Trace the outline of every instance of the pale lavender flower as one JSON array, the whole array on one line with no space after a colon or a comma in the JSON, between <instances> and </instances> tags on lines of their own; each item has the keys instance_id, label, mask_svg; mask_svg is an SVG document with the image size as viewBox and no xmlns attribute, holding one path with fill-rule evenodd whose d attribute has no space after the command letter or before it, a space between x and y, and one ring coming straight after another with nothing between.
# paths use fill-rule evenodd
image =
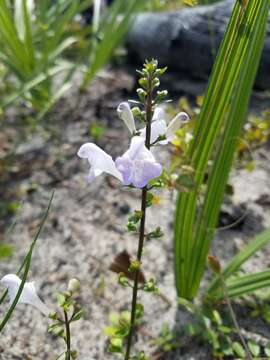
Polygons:
<instances>
[{"instance_id":1,"label":"pale lavender flower","mask_svg":"<svg viewBox=\"0 0 270 360\"><path fill-rule=\"evenodd\" d=\"M174 140L176 135L175 134L180 127L189 120L189 116L184 112L179 113L171 120L167 127L165 110L161 107L157 107L155 108L151 124L151 132L150 143L152 144L156 142L159 137L165 137L165 139L158 142L158 144L163 145ZM131 134L137 133L134 117L128 102L123 102L118 105L117 111L119 118L124 121L125 124L128 128ZM138 131L140 135L145 139L146 137L146 127Z\"/></svg>"},{"instance_id":2,"label":"pale lavender flower","mask_svg":"<svg viewBox=\"0 0 270 360\"><path fill-rule=\"evenodd\" d=\"M154 112L152 120L151 131L151 137L150 142L153 143L160 135L164 135L166 132L167 127L166 122L164 119L166 118L165 112L162 107L157 107ZM117 112L119 117L125 124L129 130L131 134L133 134L137 132L135 125L135 122L134 117L129 104L127 103L129 102L123 102L118 105ZM139 130L141 136L145 138L146 130L146 128L142 128L144 129Z\"/></svg>"},{"instance_id":3,"label":"pale lavender flower","mask_svg":"<svg viewBox=\"0 0 270 360\"><path fill-rule=\"evenodd\" d=\"M135 122L133 114L128 103L129 102L123 102L121 103L120 103L117 109L117 112L120 119L124 121L125 124L128 128L131 134L135 133L136 131Z\"/></svg>"},{"instance_id":4,"label":"pale lavender flower","mask_svg":"<svg viewBox=\"0 0 270 360\"><path fill-rule=\"evenodd\" d=\"M35 307L42 313L46 316L49 316L50 311L47 307L41 300L38 296L35 289L34 282L25 282L23 289L18 302L19 303L29 304ZM11 306L15 298L21 284L21 279L17 275L13 274L6 274L0 281L7 289L10 303Z\"/></svg>"},{"instance_id":5,"label":"pale lavender flower","mask_svg":"<svg viewBox=\"0 0 270 360\"><path fill-rule=\"evenodd\" d=\"M151 144L155 143L159 137L165 137L165 139L158 142L161 145L165 145L175 139L176 134L177 130L181 128L181 126L189 120L189 116L184 112L179 113L169 122L168 127L165 120L166 116L165 111L161 107L157 107L154 112L152 121L151 126L151 136L150 140ZM140 135L144 138L146 137L146 128L144 128L140 131Z\"/></svg>"},{"instance_id":6,"label":"pale lavender flower","mask_svg":"<svg viewBox=\"0 0 270 360\"><path fill-rule=\"evenodd\" d=\"M152 179L157 177L161 175L162 170L162 166L158 163L156 161L152 153L146 148L144 138L136 136L132 138L130 148L122 156L117 158L115 162L117 168L121 173L123 177L123 182L126 186L131 184L138 188L142 188Z\"/></svg>"},{"instance_id":7,"label":"pale lavender flower","mask_svg":"<svg viewBox=\"0 0 270 360\"><path fill-rule=\"evenodd\" d=\"M81 158L87 158L90 165L90 170L86 180L91 183L96 177L100 175L104 172L112 175L122 181L122 175L117 169L113 160L111 156L109 155L99 147L93 143L84 143L80 148L77 154Z\"/></svg>"},{"instance_id":8,"label":"pale lavender flower","mask_svg":"<svg viewBox=\"0 0 270 360\"><path fill-rule=\"evenodd\" d=\"M153 178L160 176L163 167L158 163L156 161L152 153L147 149L143 138L138 136L133 137L129 148L122 156L117 158L115 162L111 159L113 158L93 143L87 143L81 146L78 152L78 156L82 158L87 158L90 165L90 171L87 180L91 182L99 175L104 172L114 176L118 179L125 185L132 185L138 188L142 188Z\"/></svg>"},{"instance_id":9,"label":"pale lavender flower","mask_svg":"<svg viewBox=\"0 0 270 360\"><path fill-rule=\"evenodd\" d=\"M165 111L160 107L157 107L154 112L151 124L151 131L150 142L151 144L155 142L160 136L164 136L166 133L167 127L165 119L166 117ZM145 140L146 136L146 127L144 127L144 128L140 130L140 136L142 136ZM161 144L167 144L167 140L159 142Z\"/></svg>"},{"instance_id":10,"label":"pale lavender flower","mask_svg":"<svg viewBox=\"0 0 270 360\"><path fill-rule=\"evenodd\" d=\"M166 130L165 136L166 136L167 141L171 142L171 141L175 139L177 130L179 130L182 126L184 124L188 122L189 121L189 117L187 113L183 112L180 112L171 120Z\"/></svg>"}]
</instances>

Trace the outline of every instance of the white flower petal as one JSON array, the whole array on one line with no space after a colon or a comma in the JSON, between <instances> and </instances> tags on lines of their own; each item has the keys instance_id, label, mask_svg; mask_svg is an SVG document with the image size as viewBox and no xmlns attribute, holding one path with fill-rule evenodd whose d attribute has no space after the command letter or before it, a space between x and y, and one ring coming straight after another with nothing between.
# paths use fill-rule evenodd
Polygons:
<instances>
[{"instance_id":1,"label":"white flower petal","mask_svg":"<svg viewBox=\"0 0 270 360\"><path fill-rule=\"evenodd\" d=\"M172 119L167 128L166 135L166 137L168 141L172 141L175 137L175 134L178 129L185 123L189 120L189 116L184 112L180 112Z\"/></svg>"},{"instance_id":2,"label":"white flower petal","mask_svg":"<svg viewBox=\"0 0 270 360\"><path fill-rule=\"evenodd\" d=\"M150 140L151 144L155 142L160 136L164 136L166 134L166 130L167 128L165 120L155 120L157 121L153 121L151 125L151 138Z\"/></svg>"},{"instance_id":3,"label":"white flower petal","mask_svg":"<svg viewBox=\"0 0 270 360\"><path fill-rule=\"evenodd\" d=\"M133 114L128 103L127 102L124 102L120 103L117 109L117 112L120 119L124 121L125 124L128 128L131 134L132 134L137 131L136 130L134 118Z\"/></svg>"},{"instance_id":4,"label":"white flower petal","mask_svg":"<svg viewBox=\"0 0 270 360\"><path fill-rule=\"evenodd\" d=\"M86 178L87 182L92 183L95 179L97 177L103 173L104 172L98 169L93 168L95 167L90 167L89 173L88 174Z\"/></svg>"},{"instance_id":5,"label":"white flower petal","mask_svg":"<svg viewBox=\"0 0 270 360\"><path fill-rule=\"evenodd\" d=\"M24 285L21 295L18 302L19 303L29 304L35 307L46 316L48 316L50 312L50 311L47 307L41 300L38 296L35 289L34 282L26 282ZM13 274L7 274L2 278L0 282L8 289L8 293L10 301L10 305L13 302L19 289L21 282L21 280L17 275Z\"/></svg>"},{"instance_id":6,"label":"white flower petal","mask_svg":"<svg viewBox=\"0 0 270 360\"><path fill-rule=\"evenodd\" d=\"M152 120L153 121L161 120L165 120L166 118L166 114L163 108L161 107L156 107L154 111L153 117Z\"/></svg>"},{"instance_id":7,"label":"white flower petal","mask_svg":"<svg viewBox=\"0 0 270 360\"><path fill-rule=\"evenodd\" d=\"M146 148L145 144L145 140L139 136L134 136L131 141L130 148L126 151L122 157L117 158L115 162L118 170L120 171L123 177L123 182L126 186L131 184L138 188L142 188L152 179L159 176L162 171L162 166L158 163L156 161L151 151Z\"/></svg>"},{"instance_id":8,"label":"white flower petal","mask_svg":"<svg viewBox=\"0 0 270 360\"><path fill-rule=\"evenodd\" d=\"M113 162L112 157L96 145L93 143L84 143L80 148L78 152L78 156L82 158L87 158L89 163L91 167L87 180L90 182L94 180L96 176L100 175L103 172L110 174L122 181L122 176L116 168L114 161Z\"/></svg>"},{"instance_id":9,"label":"white flower petal","mask_svg":"<svg viewBox=\"0 0 270 360\"><path fill-rule=\"evenodd\" d=\"M152 144L160 137L158 136L162 136L166 134L166 130L167 128L165 120L164 120L158 119L160 120L153 121L151 124L151 130L150 143ZM144 127L140 132L140 136L145 139L146 137L146 127Z\"/></svg>"},{"instance_id":10,"label":"white flower petal","mask_svg":"<svg viewBox=\"0 0 270 360\"><path fill-rule=\"evenodd\" d=\"M127 157L131 159L132 160L143 160L155 161L155 159L151 152L146 148L145 143L145 139L139 136L135 136L131 139L131 143L129 149L124 153L123 157Z\"/></svg>"},{"instance_id":11,"label":"white flower petal","mask_svg":"<svg viewBox=\"0 0 270 360\"><path fill-rule=\"evenodd\" d=\"M165 119L166 119L166 114L163 108L159 107L157 107L154 111L154 112L151 125L151 132L150 143L153 144L159 137L160 136L165 136L167 127ZM142 136L145 140L146 136L146 127L144 127L140 132L140 136ZM161 141L160 144L165 144L168 142L166 141Z\"/></svg>"}]
</instances>

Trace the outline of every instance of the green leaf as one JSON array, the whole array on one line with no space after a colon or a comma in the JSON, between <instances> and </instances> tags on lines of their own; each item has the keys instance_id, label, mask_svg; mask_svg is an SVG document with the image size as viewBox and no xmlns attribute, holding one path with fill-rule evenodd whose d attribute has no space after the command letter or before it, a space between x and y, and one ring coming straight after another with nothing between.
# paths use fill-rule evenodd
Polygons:
<instances>
[{"instance_id":1,"label":"green leaf","mask_svg":"<svg viewBox=\"0 0 270 360\"><path fill-rule=\"evenodd\" d=\"M155 230L147 234L146 233L146 238L150 240L151 239L158 239L164 236L164 232L161 229L159 225Z\"/></svg>"},{"instance_id":2,"label":"green leaf","mask_svg":"<svg viewBox=\"0 0 270 360\"><path fill-rule=\"evenodd\" d=\"M264 351L266 356L270 357L270 342L267 342L269 343L265 346Z\"/></svg>"},{"instance_id":3,"label":"green leaf","mask_svg":"<svg viewBox=\"0 0 270 360\"><path fill-rule=\"evenodd\" d=\"M143 316L144 312L144 306L142 304L138 303L136 305L136 320L140 320Z\"/></svg>"},{"instance_id":4,"label":"green leaf","mask_svg":"<svg viewBox=\"0 0 270 360\"><path fill-rule=\"evenodd\" d=\"M110 338L109 352L114 353L121 353L122 351L123 344L123 340L120 338L112 338L111 340Z\"/></svg>"},{"instance_id":5,"label":"green leaf","mask_svg":"<svg viewBox=\"0 0 270 360\"><path fill-rule=\"evenodd\" d=\"M255 357L259 356L260 352L260 347L259 345L254 342L256 341L249 340L247 344L253 356L255 356Z\"/></svg>"},{"instance_id":6,"label":"green leaf","mask_svg":"<svg viewBox=\"0 0 270 360\"><path fill-rule=\"evenodd\" d=\"M213 312L213 316L214 320L217 324L217 325L221 326L222 324L222 319L219 313L217 312L219 311L214 310Z\"/></svg>"},{"instance_id":7,"label":"green leaf","mask_svg":"<svg viewBox=\"0 0 270 360\"><path fill-rule=\"evenodd\" d=\"M232 345L232 347L236 355L238 356L242 359L243 359L247 356L246 355L245 351L242 345L238 342L233 342Z\"/></svg>"},{"instance_id":8,"label":"green leaf","mask_svg":"<svg viewBox=\"0 0 270 360\"><path fill-rule=\"evenodd\" d=\"M105 326L104 332L106 335L110 337L115 336L118 329L118 328L111 326L107 326L106 328Z\"/></svg>"},{"instance_id":9,"label":"green leaf","mask_svg":"<svg viewBox=\"0 0 270 360\"><path fill-rule=\"evenodd\" d=\"M76 312L75 313L70 320L70 322L78 321L80 319L84 316L85 312L85 310L83 309L81 309Z\"/></svg>"},{"instance_id":10,"label":"green leaf","mask_svg":"<svg viewBox=\"0 0 270 360\"><path fill-rule=\"evenodd\" d=\"M49 325L48 328L48 333L51 333L59 337L63 338L65 337L65 333L63 327L63 325L59 323L54 323L56 324Z\"/></svg>"},{"instance_id":11,"label":"green leaf","mask_svg":"<svg viewBox=\"0 0 270 360\"><path fill-rule=\"evenodd\" d=\"M232 280L228 280L226 283L228 294L231 297L239 296L248 294L265 287L269 287L270 285L270 270L267 270L263 271L252 274L245 275L238 278Z\"/></svg>"},{"instance_id":12,"label":"green leaf","mask_svg":"<svg viewBox=\"0 0 270 360\"><path fill-rule=\"evenodd\" d=\"M150 207L152 206L153 198L154 200L154 195L150 192L147 193L146 207Z\"/></svg>"},{"instance_id":13,"label":"green leaf","mask_svg":"<svg viewBox=\"0 0 270 360\"><path fill-rule=\"evenodd\" d=\"M66 298L64 294L59 293L58 295L57 293L57 301L59 306L61 307L65 304L66 300Z\"/></svg>"}]
</instances>

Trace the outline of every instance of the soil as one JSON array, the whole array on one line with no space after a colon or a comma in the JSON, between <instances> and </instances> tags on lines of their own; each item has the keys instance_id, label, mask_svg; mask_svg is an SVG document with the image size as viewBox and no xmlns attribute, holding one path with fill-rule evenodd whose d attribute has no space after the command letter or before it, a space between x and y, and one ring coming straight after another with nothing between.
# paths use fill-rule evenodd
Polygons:
<instances>
[{"instance_id":1,"label":"soil","mask_svg":"<svg viewBox=\"0 0 270 360\"><path fill-rule=\"evenodd\" d=\"M16 272L20 265L47 205L53 189L55 194L49 217L37 243L28 280L35 280L38 293L50 309L55 309L56 295L59 291L64 291L70 278L77 277L82 285L79 301L87 310L85 317L72 326L72 346L79 351L79 360L112 359L119 357L107 353L107 340L103 330L108 324L108 317L111 312L129 309L131 297L130 290L121 288L117 283L117 275L107 270L117 253L126 250L135 256L137 239L124 230L129 211L140 208L140 192L119 186L118 181L101 175L91 186L84 181L89 166L75 155L81 144L90 140L89 125L97 121L105 127L105 134L98 140L98 144L114 157L123 153L128 145L128 132L117 118L116 109L119 102L130 98L135 84L134 78L124 72L114 71L109 74L105 72L95 82L78 103L75 92L69 92L34 131L13 125L27 120L28 109L17 115L13 108L8 111L4 131L5 137L0 152L14 152L7 165L10 170L3 174L1 189L2 199L21 200L21 208L16 215L16 226L2 238L13 244L15 249L11 258L0 260L0 275ZM195 360L212 358L209 347L185 338L178 338L182 345L180 349L164 354L153 342L161 330L162 324L167 323L177 334L189 316L178 308L173 275L172 226L175 194L168 191L160 191L161 202L148 210L147 229L153 229L158 223L166 234L161 240L153 240L146 245L143 266L146 277L155 277L161 292L169 301L169 305L162 297L149 294L141 294L141 300L145 307L144 324L140 327L136 340L136 348L152 355L152 359L174 360L178 359ZM256 168L252 173L242 170L234 170L231 179L235 191L232 202L223 212L224 217L233 214L242 204L247 208L246 215L240 225L230 229L217 231L212 251L225 262L255 234L270 224L270 155L269 148L264 147L255 152ZM32 359L53 360L64 350L64 343L47 333L48 320L32 307L20 304L1 335L0 342L0 360ZM263 320L250 318L239 306L239 322L245 331L267 339L270 335L269 328ZM246 264L245 270L252 272L269 266L270 247L267 247ZM170 161L165 148L159 148L155 155L164 162ZM0 225L3 233L10 219L10 214L6 214ZM2 317L8 306L7 302L0 310Z\"/></svg>"}]
</instances>

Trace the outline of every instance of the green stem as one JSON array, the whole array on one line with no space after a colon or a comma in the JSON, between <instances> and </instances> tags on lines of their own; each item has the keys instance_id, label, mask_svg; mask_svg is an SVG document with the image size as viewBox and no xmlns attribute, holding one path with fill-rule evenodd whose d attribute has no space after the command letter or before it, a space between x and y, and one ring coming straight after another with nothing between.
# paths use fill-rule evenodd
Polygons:
<instances>
[{"instance_id":1,"label":"green stem","mask_svg":"<svg viewBox=\"0 0 270 360\"><path fill-rule=\"evenodd\" d=\"M243 336L241 332L241 330L238 324L238 322L234 311L232 305L228 292L227 288L222 272L220 272L220 279L224 295L229 311L230 315L237 333L241 342L243 347L244 347L246 354L246 358L249 360L253 360L252 354L251 353Z\"/></svg>"},{"instance_id":2,"label":"green stem","mask_svg":"<svg viewBox=\"0 0 270 360\"><path fill-rule=\"evenodd\" d=\"M137 297L138 293L138 289L139 269L135 272L133 288L132 303L131 318L130 325L130 329L127 341L127 346L126 351L125 360L128 360L130 356L130 352L132 343L132 339L134 331L136 316ZM145 186L142 190L142 195L141 208L142 216L140 224L140 231L138 248L137 253L137 260L141 262L144 241L145 223L146 204L147 194L147 189Z\"/></svg>"},{"instance_id":3,"label":"green stem","mask_svg":"<svg viewBox=\"0 0 270 360\"><path fill-rule=\"evenodd\" d=\"M71 342L70 329L70 325L67 313L64 309L65 326L66 328L66 342L67 350L65 356L65 360L70 360L71 348Z\"/></svg>"},{"instance_id":4,"label":"green stem","mask_svg":"<svg viewBox=\"0 0 270 360\"><path fill-rule=\"evenodd\" d=\"M125 360L129 360L133 337L136 319L136 311L138 291L139 277L139 268L134 274L134 279L132 299L131 312L130 328L127 340L127 345L126 349ZM141 216L139 235L139 240L137 252L137 260L141 263L144 242L145 234L145 223L146 215L147 195L148 189L146 185L142 190L141 205L141 210L142 218ZM151 128L152 112L152 80L149 74L148 81L148 94L145 105L146 111L146 137L145 144L148 149L150 149Z\"/></svg>"}]
</instances>

